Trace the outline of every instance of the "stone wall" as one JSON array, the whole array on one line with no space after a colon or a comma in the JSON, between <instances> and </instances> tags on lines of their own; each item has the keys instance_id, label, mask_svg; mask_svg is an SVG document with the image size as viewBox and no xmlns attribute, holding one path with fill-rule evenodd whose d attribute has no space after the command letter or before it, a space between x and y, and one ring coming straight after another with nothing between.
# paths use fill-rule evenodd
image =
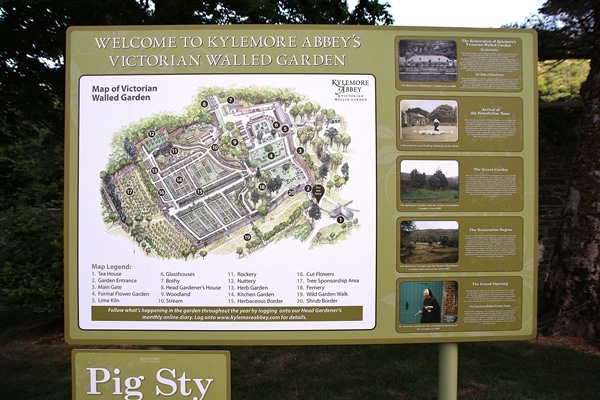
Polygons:
<instances>
[{"instance_id":1,"label":"stone wall","mask_svg":"<svg viewBox=\"0 0 600 400\"><path fill-rule=\"evenodd\" d=\"M559 233L562 227L563 213L568 196L572 165L577 147L577 134L574 133L581 109L577 108L566 115L560 114L562 110L558 110L552 106L541 110L540 115L539 156L539 184L538 240L539 282L538 287L541 288L548 274L552 257L556 246ZM560 115L559 127L553 132L547 132L548 128L558 124L547 114ZM556 136L561 134L561 130L566 137L562 139ZM570 126L571 132L563 131Z\"/></svg>"},{"instance_id":2,"label":"stone wall","mask_svg":"<svg viewBox=\"0 0 600 400\"><path fill-rule=\"evenodd\" d=\"M458 294L458 285L456 281L444 281L443 291L442 314L444 316L458 316L458 306L457 302Z\"/></svg>"}]
</instances>

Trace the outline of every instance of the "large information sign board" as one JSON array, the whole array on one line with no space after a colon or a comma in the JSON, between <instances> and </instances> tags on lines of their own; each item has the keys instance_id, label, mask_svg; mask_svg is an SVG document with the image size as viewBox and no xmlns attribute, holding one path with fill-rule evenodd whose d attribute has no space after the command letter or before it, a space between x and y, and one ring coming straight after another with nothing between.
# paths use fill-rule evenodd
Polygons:
<instances>
[{"instance_id":1,"label":"large information sign board","mask_svg":"<svg viewBox=\"0 0 600 400\"><path fill-rule=\"evenodd\" d=\"M238 344L343 343L396 343L526 339L536 335L537 139L536 40L535 31L381 27L302 26L157 26L153 27L72 27L67 32L66 173L66 339L72 343Z\"/></svg>"}]
</instances>

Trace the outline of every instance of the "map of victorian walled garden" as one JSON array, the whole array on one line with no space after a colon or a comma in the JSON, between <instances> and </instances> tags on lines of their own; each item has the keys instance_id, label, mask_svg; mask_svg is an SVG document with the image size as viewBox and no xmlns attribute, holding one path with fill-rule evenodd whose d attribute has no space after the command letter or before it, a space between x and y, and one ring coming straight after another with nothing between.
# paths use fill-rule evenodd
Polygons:
<instances>
[{"instance_id":1,"label":"map of victorian walled garden","mask_svg":"<svg viewBox=\"0 0 600 400\"><path fill-rule=\"evenodd\" d=\"M200 88L195 99L181 114L159 113L133 122L112 135L111 152L105 170L100 172L103 220L109 232L127 234L140 250L153 257L183 259L205 257L209 254L237 254L238 258L246 257L272 243L285 238L303 242L310 246L336 244L359 228L358 209L353 208L352 198L344 198L344 190L351 179L353 149L351 145L354 133L350 131L346 118L333 108L323 108L314 100L291 89L251 86L235 89L213 86ZM138 87L141 93L151 95L156 87L146 85ZM100 92L97 101L102 101Z\"/></svg>"}]
</instances>

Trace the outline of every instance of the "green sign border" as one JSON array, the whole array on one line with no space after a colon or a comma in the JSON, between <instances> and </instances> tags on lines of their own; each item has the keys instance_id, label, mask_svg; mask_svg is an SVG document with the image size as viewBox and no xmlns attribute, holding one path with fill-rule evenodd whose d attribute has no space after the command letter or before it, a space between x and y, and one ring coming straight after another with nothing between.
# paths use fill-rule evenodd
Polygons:
<instances>
[{"instance_id":1,"label":"green sign border","mask_svg":"<svg viewBox=\"0 0 600 400\"><path fill-rule=\"evenodd\" d=\"M65 233L65 336L67 342L85 344L210 344L214 345L423 343L511 340L527 340L536 336L537 290L538 158L537 51L537 33L533 30L343 26L154 26L70 27L67 33L66 82ZM79 77L86 75L159 74L188 74L192 73L231 74L249 73L300 74L338 73L343 74L370 74L376 77L377 89L377 184L377 286L376 327L370 330L295 331L244 331L241 325L239 331L162 331L81 330L78 324L78 276L78 171L80 164L78 157L78 88ZM399 211L397 199L399 180L396 164L399 158L446 158L451 157L520 157L523 161L522 181L524 189L522 210L480 212L475 216L500 219L504 216L523 218L523 240L522 269L507 274L523 279L521 329L498 331L399 333L396 328L398 310L396 280L450 280L454 278L500 278L507 275L501 272L427 272L397 273L397 220L403 218L416 219L457 219L473 216L473 212L445 210L433 213L411 209ZM523 149L517 152L457 151L453 154L421 148L415 151L397 148L398 97L407 98L453 98L478 97L519 98L523 103ZM260 53L270 55L303 53L311 56L324 53L345 59L343 66L294 65L280 66L233 66L209 69L197 66L112 68L108 60L108 55L121 56L128 53L145 54L152 50L115 49L105 50L94 48L94 37L129 37L134 36L198 36L209 35L237 37L252 35L297 37L297 44L309 37L314 46L316 37L328 39L329 46L306 48L279 47L258 49ZM468 42L515 40L521 53L520 66L515 73L517 89L497 90L465 90L450 84L404 87L398 76L398 43L405 38L413 40L457 40L459 52L469 52ZM221 49L230 53L249 55L256 53L256 48ZM344 48L342 37L360 43L360 47ZM160 49L166 55L179 56L182 48ZM457 82L464 78L473 78L473 74L459 71Z\"/></svg>"}]
</instances>

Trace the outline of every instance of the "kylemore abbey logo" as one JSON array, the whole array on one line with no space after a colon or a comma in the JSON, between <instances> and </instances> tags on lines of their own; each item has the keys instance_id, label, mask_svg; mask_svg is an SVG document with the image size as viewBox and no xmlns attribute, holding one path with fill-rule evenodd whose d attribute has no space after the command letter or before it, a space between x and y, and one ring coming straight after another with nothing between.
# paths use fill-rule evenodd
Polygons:
<instances>
[{"instance_id":1,"label":"kylemore abbey logo","mask_svg":"<svg viewBox=\"0 0 600 400\"><path fill-rule=\"evenodd\" d=\"M335 100L338 101L367 101L363 92L363 89L371 85L370 81L366 79L348 79L344 78L342 79L332 79L331 84L334 90Z\"/></svg>"}]
</instances>

